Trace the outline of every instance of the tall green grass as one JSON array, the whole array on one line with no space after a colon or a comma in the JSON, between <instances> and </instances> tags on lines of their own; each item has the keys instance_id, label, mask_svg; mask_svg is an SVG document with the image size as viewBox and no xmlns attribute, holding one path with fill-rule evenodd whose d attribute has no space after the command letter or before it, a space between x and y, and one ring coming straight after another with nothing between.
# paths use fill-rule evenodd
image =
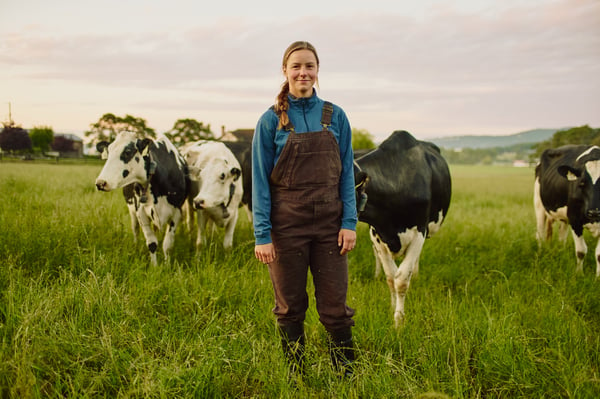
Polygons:
<instances>
[{"instance_id":1,"label":"tall green grass","mask_svg":"<svg viewBox=\"0 0 600 399\"><path fill-rule=\"evenodd\" d=\"M532 197L533 173L531 169L452 166L453 194L449 215L438 235L426 241L418 276L413 278L406 301L406 324L395 330L388 288L383 277L374 278L374 261L366 226L359 223L359 245L350 255L349 305L356 309L354 332L358 349L356 376L350 381L340 379L330 365L325 335L312 301L306 323L309 367L304 381L290 386L271 311L273 300L267 269L253 258L252 228L242 212L230 253L221 249L222 232L217 232L209 245L195 252L191 236L180 228L171 263L152 268L143 242L134 245L122 193L99 193L93 183L102 166L16 163L0 163L0 396L12 398L65 397L145 397L158 398L283 397L350 398L369 397L536 398L541 397L600 398L600 284L594 277L595 266L592 252L586 257L583 277L576 275L572 240L536 246Z\"/></svg>"}]
</instances>

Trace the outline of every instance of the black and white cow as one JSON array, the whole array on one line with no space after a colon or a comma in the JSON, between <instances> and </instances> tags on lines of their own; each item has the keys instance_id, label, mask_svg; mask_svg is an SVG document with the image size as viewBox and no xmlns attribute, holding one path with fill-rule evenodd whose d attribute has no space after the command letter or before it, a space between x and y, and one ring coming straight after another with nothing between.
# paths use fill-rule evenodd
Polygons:
<instances>
[{"instance_id":1,"label":"black and white cow","mask_svg":"<svg viewBox=\"0 0 600 399\"><path fill-rule=\"evenodd\" d=\"M577 261L576 272L582 273L584 258L587 252L587 248L583 234L584 227L588 229L595 238L600 238L600 148L596 146L582 145L567 145L558 148L544 150L535 171L534 196L534 203L537 225L537 238L540 243L551 238L553 224L556 220L561 223L559 236L561 240L566 241L568 225L571 226ZM600 277L600 240L595 249L596 267L596 277Z\"/></svg>"},{"instance_id":2,"label":"black and white cow","mask_svg":"<svg viewBox=\"0 0 600 399\"><path fill-rule=\"evenodd\" d=\"M217 226L225 228L223 247L229 250L232 246L234 232L239 214L238 211L244 191L241 167L237 159L224 143L216 141L198 141L185 146L181 151L188 165L191 184L187 205L188 221L190 228L193 224L193 210L196 210L198 223L196 245L199 247L205 243L204 231L208 222L212 222Z\"/></svg>"},{"instance_id":3,"label":"black and white cow","mask_svg":"<svg viewBox=\"0 0 600 399\"><path fill-rule=\"evenodd\" d=\"M252 142L249 140L242 140L238 141L222 141L232 152L240 164L243 178L243 188L244 192L242 197L241 204L245 207L247 216L249 221L252 222L252 162L251 158L252 154Z\"/></svg>"},{"instance_id":4,"label":"black and white cow","mask_svg":"<svg viewBox=\"0 0 600 399\"><path fill-rule=\"evenodd\" d=\"M398 326L403 322L405 297L413 274L418 273L419 259L426 238L437 232L445 218L449 207L451 195L451 179L448 166L437 147L431 143L417 140L406 131L396 131L374 150L355 160L355 177L359 220L370 225L370 235L375 255L377 267L383 267L391 294L395 325ZM404 256L398 267L394 259Z\"/></svg>"},{"instance_id":5,"label":"black and white cow","mask_svg":"<svg viewBox=\"0 0 600 399\"><path fill-rule=\"evenodd\" d=\"M154 228L165 232L162 247L166 261L174 242L176 229L181 219L181 208L187 196L189 185L185 160L166 137L162 136L155 140L148 138L139 139L135 133L126 131L118 134L112 143L102 142L97 144L98 151L106 155L106 162L95 183L99 191L110 191L122 187L131 214L135 210L135 215L144 235L150 254L152 264L157 265L156 251L159 244ZM135 235L137 227L132 218L132 227Z\"/></svg>"}]
</instances>

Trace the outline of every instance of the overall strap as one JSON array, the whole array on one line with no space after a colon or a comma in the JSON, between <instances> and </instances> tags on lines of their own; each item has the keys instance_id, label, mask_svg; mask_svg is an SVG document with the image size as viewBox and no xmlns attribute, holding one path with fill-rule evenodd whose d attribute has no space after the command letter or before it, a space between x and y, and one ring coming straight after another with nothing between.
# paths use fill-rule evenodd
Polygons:
<instances>
[{"instance_id":1,"label":"overall strap","mask_svg":"<svg viewBox=\"0 0 600 399\"><path fill-rule=\"evenodd\" d=\"M327 131L329 126L331 125L332 116L333 112L333 106L331 102L325 101L323 107L321 121L322 126L324 131Z\"/></svg>"}]
</instances>

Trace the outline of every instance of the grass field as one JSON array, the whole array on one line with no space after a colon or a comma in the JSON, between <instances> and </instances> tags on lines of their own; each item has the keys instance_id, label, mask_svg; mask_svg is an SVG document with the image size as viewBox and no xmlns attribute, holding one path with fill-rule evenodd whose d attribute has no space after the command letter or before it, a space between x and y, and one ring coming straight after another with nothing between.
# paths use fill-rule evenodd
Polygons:
<instances>
[{"instance_id":1,"label":"grass field","mask_svg":"<svg viewBox=\"0 0 600 399\"><path fill-rule=\"evenodd\" d=\"M252 228L242 213L231 253L223 253L218 232L209 245L196 253L192 239L182 228L178 233L172 264L151 267L144 243L133 244L125 203L120 192L102 193L95 190L94 181L102 165L37 164L1 162L0 167L0 396L10 398L72 397L217 398L226 397L413 398L600 398L600 282L595 279L592 237L583 275L575 276L575 258L571 237L565 245L556 241L537 250L532 199L533 169L452 166L453 195L448 218L439 233L425 243L418 276L412 280L406 303L406 324L395 330L388 288L383 277L374 279L374 261L365 224L359 224L359 245L350 255L349 305L356 309L354 334L359 351L355 378L343 381L331 368L324 331L312 304L306 322L309 363L306 379L296 386L289 386L274 319L272 289L266 268L254 259Z\"/></svg>"}]
</instances>

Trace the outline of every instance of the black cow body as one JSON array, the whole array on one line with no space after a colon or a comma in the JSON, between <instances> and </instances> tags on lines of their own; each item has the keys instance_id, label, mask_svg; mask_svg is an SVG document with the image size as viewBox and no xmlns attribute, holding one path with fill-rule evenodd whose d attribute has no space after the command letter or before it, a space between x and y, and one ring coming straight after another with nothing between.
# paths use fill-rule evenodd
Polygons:
<instances>
[{"instance_id":1,"label":"black cow body","mask_svg":"<svg viewBox=\"0 0 600 399\"><path fill-rule=\"evenodd\" d=\"M395 308L394 318L397 326L404 320L404 302L412 274L418 272L418 262L425 239L437 231L445 218L449 207L451 195L451 179L447 163L442 157L439 150L434 144L417 140L406 131L396 131L376 149L355 160L355 178L358 193L365 191L368 197L364 210L359 209L359 220L370 225L370 233L376 259L377 270L383 267L392 296L392 304ZM405 256L398 267L394 259Z\"/></svg>"},{"instance_id":2,"label":"black cow body","mask_svg":"<svg viewBox=\"0 0 600 399\"><path fill-rule=\"evenodd\" d=\"M234 155L240 164L242 172L244 193L242 198L241 205L245 206L247 215L250 222L252 222L252 158L251 160L252 152L252 142L248 140L244 140L240 141L222 141L230 150Z\"/></svg>"},{"instance_id":3,"label":"black cow body","mask_svg":"<svg viewBox=\"0 0 600 399\"><path fill-rule=\"evenodd\" d=\"M580 145L568 145L544 151L535 171L534 196L534 203L537 225L537 232L536 236L539 242L551 239L553 222L561 222L560 239L566 241L567 227L571 226L577 261L576 272L583 272L583 261L588 249L583 236L583 231L587 228L595 238L600 237L600 148L596 146ZM596 247L595 255L596 259L596 276L600 278L600 241Z\"/></svg>"},{"instance_id":4,"label":"black cow body","mask_svg":"<svg viewBox=\"0 0 600 399\"><path fill-rule=\"evenodd\" d=\"M181 219L181 208L187 197L189 182L186 162L165 135L156 140L148 139L138 139L133 132L121 132L112 143L103 142L96 145L99 152L107 151L106 162L96 181L97 190L109 191L122 187L131 215L135 215L145 237L153 265L157 263L156 253L158 241L154 228L165 232L162 248L166 260L174 242L176 229ZM132 227L135 235L138 226L132 218Z\"/></svg>"}]
</instances>

